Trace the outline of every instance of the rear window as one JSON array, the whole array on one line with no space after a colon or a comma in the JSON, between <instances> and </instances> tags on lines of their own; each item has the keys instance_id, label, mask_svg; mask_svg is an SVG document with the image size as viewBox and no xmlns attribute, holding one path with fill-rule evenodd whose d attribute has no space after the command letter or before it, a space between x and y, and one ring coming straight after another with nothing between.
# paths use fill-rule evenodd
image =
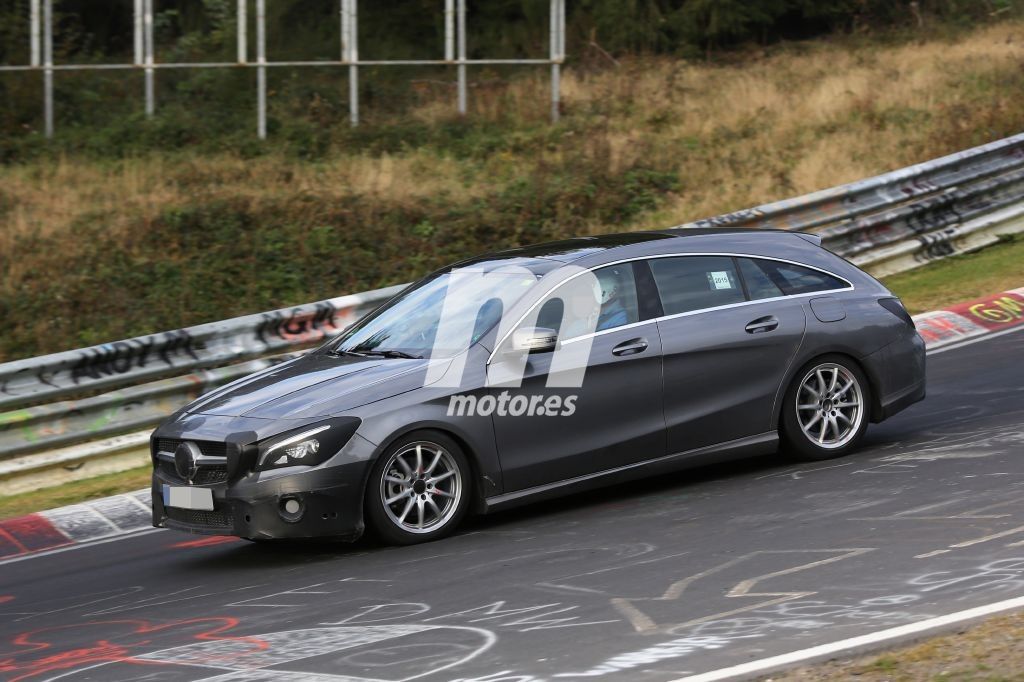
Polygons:
<instances>
[{"instance_id":1,"label":"rear window","mask_svg":"<svg viewBox=\"0 0 1024 682\"><path fill-rule=\"evenodd\" d=\"M752 300L782 295L796 295L847 288L849 284L841 279L820 271L794 264L763 259L753 259L741 258L741 265Z\"/></svg>"}]
</instances>

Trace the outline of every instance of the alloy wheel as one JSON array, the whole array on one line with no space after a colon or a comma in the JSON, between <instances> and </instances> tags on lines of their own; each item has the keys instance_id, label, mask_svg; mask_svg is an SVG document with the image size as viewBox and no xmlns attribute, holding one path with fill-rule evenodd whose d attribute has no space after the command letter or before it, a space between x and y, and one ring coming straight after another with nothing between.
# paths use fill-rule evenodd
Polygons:
<instances>
[{"instance_id":1,"label":"alloy wheel","mask_svg":"<svg viewBox=\"0 0 1024 682\"><path fill-rule=\"evenodd\" d=\"M838 449L850 442L858 432L864 417L864 394L856 377L847 367L834 363L823 363L810 370L801 381L796 394L796 406L797 421L805 437L816 446L825 449Z\"/></svg>"},{"instance_id":2,"label":"alloy wheel","mask_svg":"<svg viewBox=\"0 0 1024 682\"><path fill-rule=\"evenodd\" d=\"M457 512L463 492L462 473L453 455L441 445L427 441L418 441L407 444L392 454L384 469L380 484L380 494L384 510L392 523L403 531L416 534L430 533L446 525Z\"/></svg>"}]
</instances>

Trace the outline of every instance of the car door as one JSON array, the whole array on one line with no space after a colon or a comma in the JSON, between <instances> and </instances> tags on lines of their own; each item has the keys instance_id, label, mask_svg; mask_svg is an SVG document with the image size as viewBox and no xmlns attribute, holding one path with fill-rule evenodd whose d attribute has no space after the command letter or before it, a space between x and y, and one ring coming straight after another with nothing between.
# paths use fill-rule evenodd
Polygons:
<instances>
[{"instance_id":1,"label":"car door","mask_svg":"<svg viewBox=\"0 0 1024 682\"><path fill-rule=\"evenodd\" d=\"M581 320L574 318L558 288L540 306L536 325L557 330L562 352L572 345L590 341L589 358L580 388L552 388L547 385L556 353L549 351L529 354L519 388L494 387L490 389L499 407L504 402L506 410L495 409L493 421L506 491L511 492L604 471L665 455L665 428L661 399L662 371L661 345L656 321L638 296L633 263L625 263L594 270L605 298L611 290L615 296L601 302L599 318L593 332L580 334L572 329ZM532 403L544 413L516 414L508 408ZM500 346L493 361L502 362ZM559 405L550 411L548 405Z\"/></svg>"},{"instance_id":2,"label":"car door","mask_svg":"<svg viewBox=\"0 0 1024 682\"><path fill-rule=\"evenodd\" d=\"M799 299L786 297L769 282L756 281L756 288L748 288L741 274L741 260L730 256L680 256L650 259L649 264L660 295L665 314L658 322L664 356L664 396L668 454L674 454L774 431L771 417L775 398L804 336L805 316Z\"/></svg>"}]
</instances>

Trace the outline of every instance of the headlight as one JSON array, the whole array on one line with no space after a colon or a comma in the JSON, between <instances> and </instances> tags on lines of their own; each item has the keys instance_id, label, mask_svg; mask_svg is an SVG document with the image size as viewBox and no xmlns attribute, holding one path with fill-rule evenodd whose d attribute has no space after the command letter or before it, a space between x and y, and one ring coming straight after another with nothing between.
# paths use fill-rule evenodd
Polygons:
<instances>
[{"instance_id":1,"label":"headlight","mask_svg":"<svg viewBox=\"0 0 1024 682\"><path fill-rule=\"evenodd\" d=\"M322 463L334 455L348 442L359 426L360 420L356 418L336 418L323 423L311 425L269 438L259 443L256 469L262 471L293 466L314 466Z\"/></svg>"}]
</instances>

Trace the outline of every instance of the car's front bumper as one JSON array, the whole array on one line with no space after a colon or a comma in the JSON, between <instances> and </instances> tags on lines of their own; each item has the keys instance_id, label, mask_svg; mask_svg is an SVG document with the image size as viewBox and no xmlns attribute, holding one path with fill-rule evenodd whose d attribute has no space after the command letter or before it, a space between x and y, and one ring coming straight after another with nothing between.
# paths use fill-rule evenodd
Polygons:
<instances>
[{"instance_id":1,"label":"car's front bumper","mask_svg":"<svg viewBox=\"0 0 1024 682\"><path fill-rule=\"evenodd\" d=\"M221 482L194 486L211 489L214 509L210 511L178 508L165 505L164 486L187 486L174 469L173 462L157 459L152 478L153 525L191 533L211 535L230 535L253 539L290 539L319 537L355 540L363 533L363 486L370 461L360 446L370 444L357 436L340 452L323 466L257 473L248 472ZM290 500L296 500L300 507L299 513L289 513L284 505Z\"/></svg>"}]
</instances>

